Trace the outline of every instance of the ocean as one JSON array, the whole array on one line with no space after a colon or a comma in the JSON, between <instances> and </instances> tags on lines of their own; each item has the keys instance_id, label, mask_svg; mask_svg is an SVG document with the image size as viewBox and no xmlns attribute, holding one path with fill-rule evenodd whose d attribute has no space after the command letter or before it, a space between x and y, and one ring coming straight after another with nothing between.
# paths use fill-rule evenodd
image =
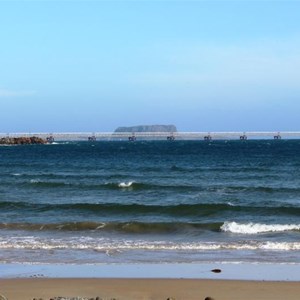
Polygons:
<instances>
[{"instance_id":1,"label":"ocean","mask_svg":"<svg viewBox=\"0 0 300 300\"><path fill-rule=\"evenodd\" d=\"M47 145L0 146L0 263L98 264L103 263L194 263L219 262L300 263L300 140L190 141L144 141L126 142L122 141L64 142Z\"/></svg>"}]
</instances>

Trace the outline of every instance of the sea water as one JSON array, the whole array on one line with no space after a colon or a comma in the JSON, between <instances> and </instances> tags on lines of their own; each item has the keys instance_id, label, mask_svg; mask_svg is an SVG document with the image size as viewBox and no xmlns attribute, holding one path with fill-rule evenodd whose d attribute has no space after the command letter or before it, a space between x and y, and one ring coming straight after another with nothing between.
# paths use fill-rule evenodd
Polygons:
<instances>
[{"instance_id":1,"label":"sea water","mask_svg":"<svg viewBox=\"0 0 300 300\"><path fill-rule=\"evenodd\" d=\"M0 147L0 263L52 263L56 264L138 263L142 264L157 263L204 263L217 262L300 263L300 140L249 140L245 141L196 141L72 142L47 145L29 145Z\"/></svg>"}]
</instances>

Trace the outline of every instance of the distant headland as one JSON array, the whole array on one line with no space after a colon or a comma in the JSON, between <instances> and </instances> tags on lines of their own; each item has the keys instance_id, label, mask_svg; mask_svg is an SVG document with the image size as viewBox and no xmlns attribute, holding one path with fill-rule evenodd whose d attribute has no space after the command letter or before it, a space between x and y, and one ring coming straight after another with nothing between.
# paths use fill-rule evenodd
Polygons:
<instances>
[{"instance_id":1,"label":"distant headland","mask_svg":"<svg viewBox=\"0 0 300 300\"><path fill-rule=\"evenodd\" d=\"M119 127L114 131L117 132L128 132L132 133L139 132L169 132L167 133L173 132L177 132L177 129L175 125L136 125L138 126L123 127Z\"/></svg>"}]
</instances>

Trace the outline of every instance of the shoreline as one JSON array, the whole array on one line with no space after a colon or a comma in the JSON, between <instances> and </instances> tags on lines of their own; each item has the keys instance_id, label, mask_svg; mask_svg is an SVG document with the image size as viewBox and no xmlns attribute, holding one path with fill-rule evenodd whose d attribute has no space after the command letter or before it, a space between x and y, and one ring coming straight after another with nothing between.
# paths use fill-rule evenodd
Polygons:
<instances>
[{"instance_id":1,"label":"shoreline","mask_svg":"<svg viewBox=\"0 0 300 300\"><path fill-rule=\"evenodd\" d=\"M40 299L44 300L59 299L54 297L65 297L64 300L89 300L94 299L113 300L205 300L208 296L212 300L251 300L255 299L270 300L280 300L285 299L298 300L300 292L300 281L299 264L240 263L220 263L216 263L138 264L107 264L87 265L65 264L0 264L0 294L4 295L9 300L25 300ZM218 268L221 272L211 272Z\"/></svg>"},{"instance_id":2,"label":"shoreline","mask_svg":"<svg viewBox=\"0 0 300 300\"><path fill-rule=\"evenodd\" d=\"M146 279L182 279L229 280L262 281L283 281L287 282L296 281L300 281L299 264L273 263L233 263L217 262L215 263L138 263L94 264L40 264L18 263L4 263L0 264L0 279L27 278L100 278L104 279L106 278L131 279L135 278ZM220 270L216 273L211 270Z\"/></svg>"}]
</instances>

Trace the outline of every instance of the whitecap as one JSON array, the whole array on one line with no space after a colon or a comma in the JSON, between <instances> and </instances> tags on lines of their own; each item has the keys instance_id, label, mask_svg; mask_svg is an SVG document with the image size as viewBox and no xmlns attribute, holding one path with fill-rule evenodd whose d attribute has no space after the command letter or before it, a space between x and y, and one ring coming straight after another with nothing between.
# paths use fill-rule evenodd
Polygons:
<instances>
[{"instance_id":1,"label":"whitecap","mask_svg":"<svg viewBox=\"0 0 300 300\"><path fill-rule=\"evenodd\" d=\"M30 183L39 183L42 182L38 179L32 179L31 178Z\"/></svg>"},{"instance_id":2,"label":"whitecap","mask_svg":"<svg viewBox=\"0 0 300 300\"><path fill-rule=\"evenodd\" d=\"M118 184L118 187L122 188L126 188L132 186L133 182L127 182L129 183L123 182L122 182Z\"/></svg>"},{"instance_id":3,"label":"whitecap","mask_svg":"<svg viewBox=\"0 0 300 300\"><path fill-rule=\"evenodd\" d=\"M225 222L221 227L221 231L239 234L255 234L271 232L280 232L289 231L300 230L300 224L270 224L252 223L252 222L244 224L240 223L232 222Z\"/></svg>"}]
</instances>

